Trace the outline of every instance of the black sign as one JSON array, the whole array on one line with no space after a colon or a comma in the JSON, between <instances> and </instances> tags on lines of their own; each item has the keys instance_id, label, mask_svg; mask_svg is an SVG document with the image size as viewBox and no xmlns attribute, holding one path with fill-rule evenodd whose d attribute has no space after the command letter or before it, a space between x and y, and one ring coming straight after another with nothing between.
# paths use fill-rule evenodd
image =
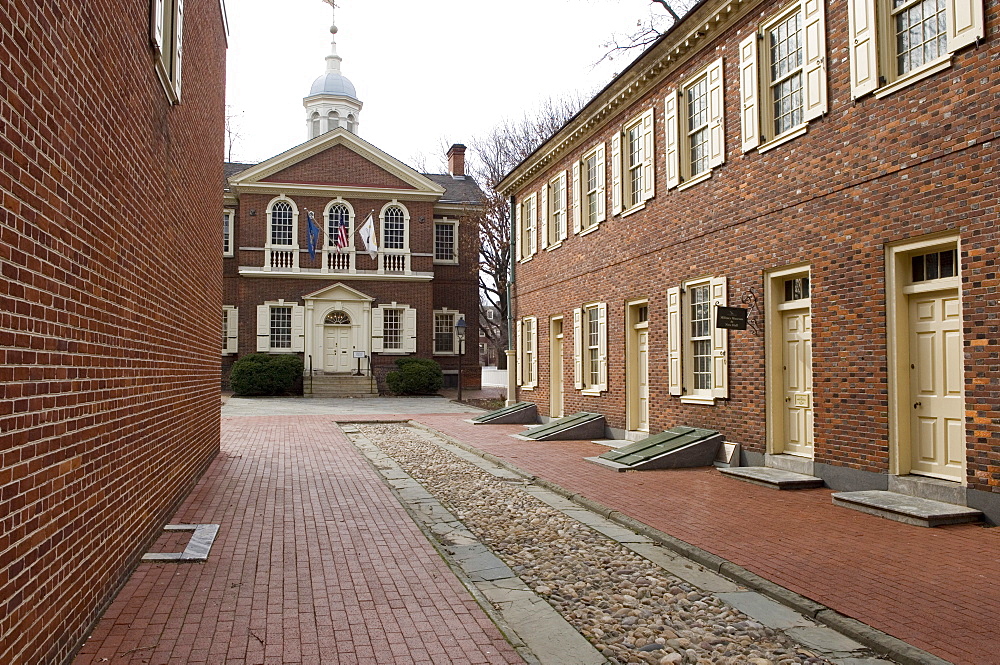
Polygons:
<instances>
[{"instance_id":1,"label":"black sign","mask_svg":"<svg viewBox=\"0 0 1000 665\"><path fill-rule=\"evenodd\" d=\"M746 308L732 307L725 307L717 306L716 328L735 330L746 330L748 326L748 311Z\"/></svg>"}]
</instances>

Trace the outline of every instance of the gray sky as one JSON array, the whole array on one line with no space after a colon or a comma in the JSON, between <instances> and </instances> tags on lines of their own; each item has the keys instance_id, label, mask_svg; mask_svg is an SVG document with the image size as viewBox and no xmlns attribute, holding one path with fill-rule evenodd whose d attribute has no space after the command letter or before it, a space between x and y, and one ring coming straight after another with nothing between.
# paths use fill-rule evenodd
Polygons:
<instances>
[{"instance_id":1,"label":"gray sky","mask_svg":"<svg viewBox=\"0 0 1000 665\"><path fill-rule=\"evenodd\" d=\"M424 154L428 170L437 171L442 162L439 145L468 141L506 117L517 117L546 97L581 91L591 94L602 88L627 61L623 58L593 66L607 50L601 47L613 35L633 31L637 21L659 12L646 0L509 0L505 2L370 0L339 0L336 14L338 51L343 59L342 73L352 81L363 104L359 135L405 163L413 164ZM232 160L254 162L274 156L306 140L303 100L313 80L325 72L325 57L330 51L331 8L321 0L227 0L230 29L227 103L241 137L233 143Z\"/></svg>"}]
</instances>

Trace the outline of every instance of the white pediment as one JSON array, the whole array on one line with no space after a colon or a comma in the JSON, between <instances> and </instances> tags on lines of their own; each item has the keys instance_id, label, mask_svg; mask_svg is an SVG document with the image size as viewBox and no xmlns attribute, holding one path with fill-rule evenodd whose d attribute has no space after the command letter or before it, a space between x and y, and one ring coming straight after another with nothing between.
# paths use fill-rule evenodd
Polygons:
<instances>
[{"instance_id":1,"label":"white pediment","mask_svg":"<svg viewBox=\"0 0 1000 665\"><path fill-rule=\"evenodd\" d=\"M304 300L364 301L370 302L375 299L365 294L342 283L337 283L303 296Z\"/></svg>"}]
</instances>

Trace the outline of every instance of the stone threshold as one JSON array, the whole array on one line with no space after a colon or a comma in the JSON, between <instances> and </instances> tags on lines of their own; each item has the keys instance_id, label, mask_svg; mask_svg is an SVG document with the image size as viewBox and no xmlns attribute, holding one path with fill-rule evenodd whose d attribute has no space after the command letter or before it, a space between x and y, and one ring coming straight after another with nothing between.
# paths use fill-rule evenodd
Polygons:
<instances>
[{"instance_id":1,"label":"stone threshold","mask_svg":"<svg viewBox=\"0 0 1000 665\"><path fill-rule=\"evenodd\" d=\"M983 513L978 510L959 505L882 490L867 490L851 492L839 492L831 495L834 504L868 514L908 524L930 528L940 526L969 523L982 521Z\"/></svg>"}]
</instances>

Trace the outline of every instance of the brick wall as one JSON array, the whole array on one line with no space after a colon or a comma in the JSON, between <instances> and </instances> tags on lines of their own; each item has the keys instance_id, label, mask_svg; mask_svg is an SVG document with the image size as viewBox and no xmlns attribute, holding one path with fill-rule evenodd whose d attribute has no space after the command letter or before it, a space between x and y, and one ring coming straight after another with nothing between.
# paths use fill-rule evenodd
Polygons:
<instances>
[{"instance_id":1,"label":"brick wall","mask_svg":"<svg viewBox=\"0 0 1000 665\"><path fill-rule=\"evenodd\" d=\"M811 265L816 461L882 474L890 469L884 248L889 243L952 230L961 234L961 247L969 487L1000 493L1000 452L995 443L1000 417L1000 365L996 352L998 308L995 255L998 244L997 185L1000 72L997 68L1000 4L987 0L987 40L956 54L950 68L881 99L850 100L846 5L826 3L829 113L809 124L808 133L764 153L741 153L738 43L784 4L766 1L669 74L641 99L614 110L589 137L581 138L515 190L520 201L603 139L607 147L608 218L594 234L571 236L556 251L541 251L517 269L517 316L539 316L539 387L520 393L548 414L548 317L562 315L567 322L563 356L566 413L582 410L604 412L613 427L625 427L625 301L649 298L651 430L655 431L678 424L716 428L751 451L765 452L765 338L748 330L729 334L729 398L712 405L683 405L667 392L666 289L706 276L728 276L728 304L737 306L751 290L763 307L764 271L800 263ZM726 162L707 180L683 191L667 190L664 165L663 95L720 56L724 59ZM615 129L652 106L655 114L656 192L643 211L623 217L611 215L610 136ZM597 300L608 302L609 390L597 398L573 390L572 308Z\"/></svg>"},{"instance_id":2,"label":"brick wall","mask_svg":"<svg viewBox=\"0 0 1000 665\"><path fill-rule=\"evenodd\" d=\"M187 0L183 104L171 108L155 73L148 38L148 3L144 0L41 3L11 0L0 6L0 313L0 663L64 663L219 447L218 347L221 282L218 242L224 97L224 38L219 3L214 0Z\"/></svg>"}]
</instances>

